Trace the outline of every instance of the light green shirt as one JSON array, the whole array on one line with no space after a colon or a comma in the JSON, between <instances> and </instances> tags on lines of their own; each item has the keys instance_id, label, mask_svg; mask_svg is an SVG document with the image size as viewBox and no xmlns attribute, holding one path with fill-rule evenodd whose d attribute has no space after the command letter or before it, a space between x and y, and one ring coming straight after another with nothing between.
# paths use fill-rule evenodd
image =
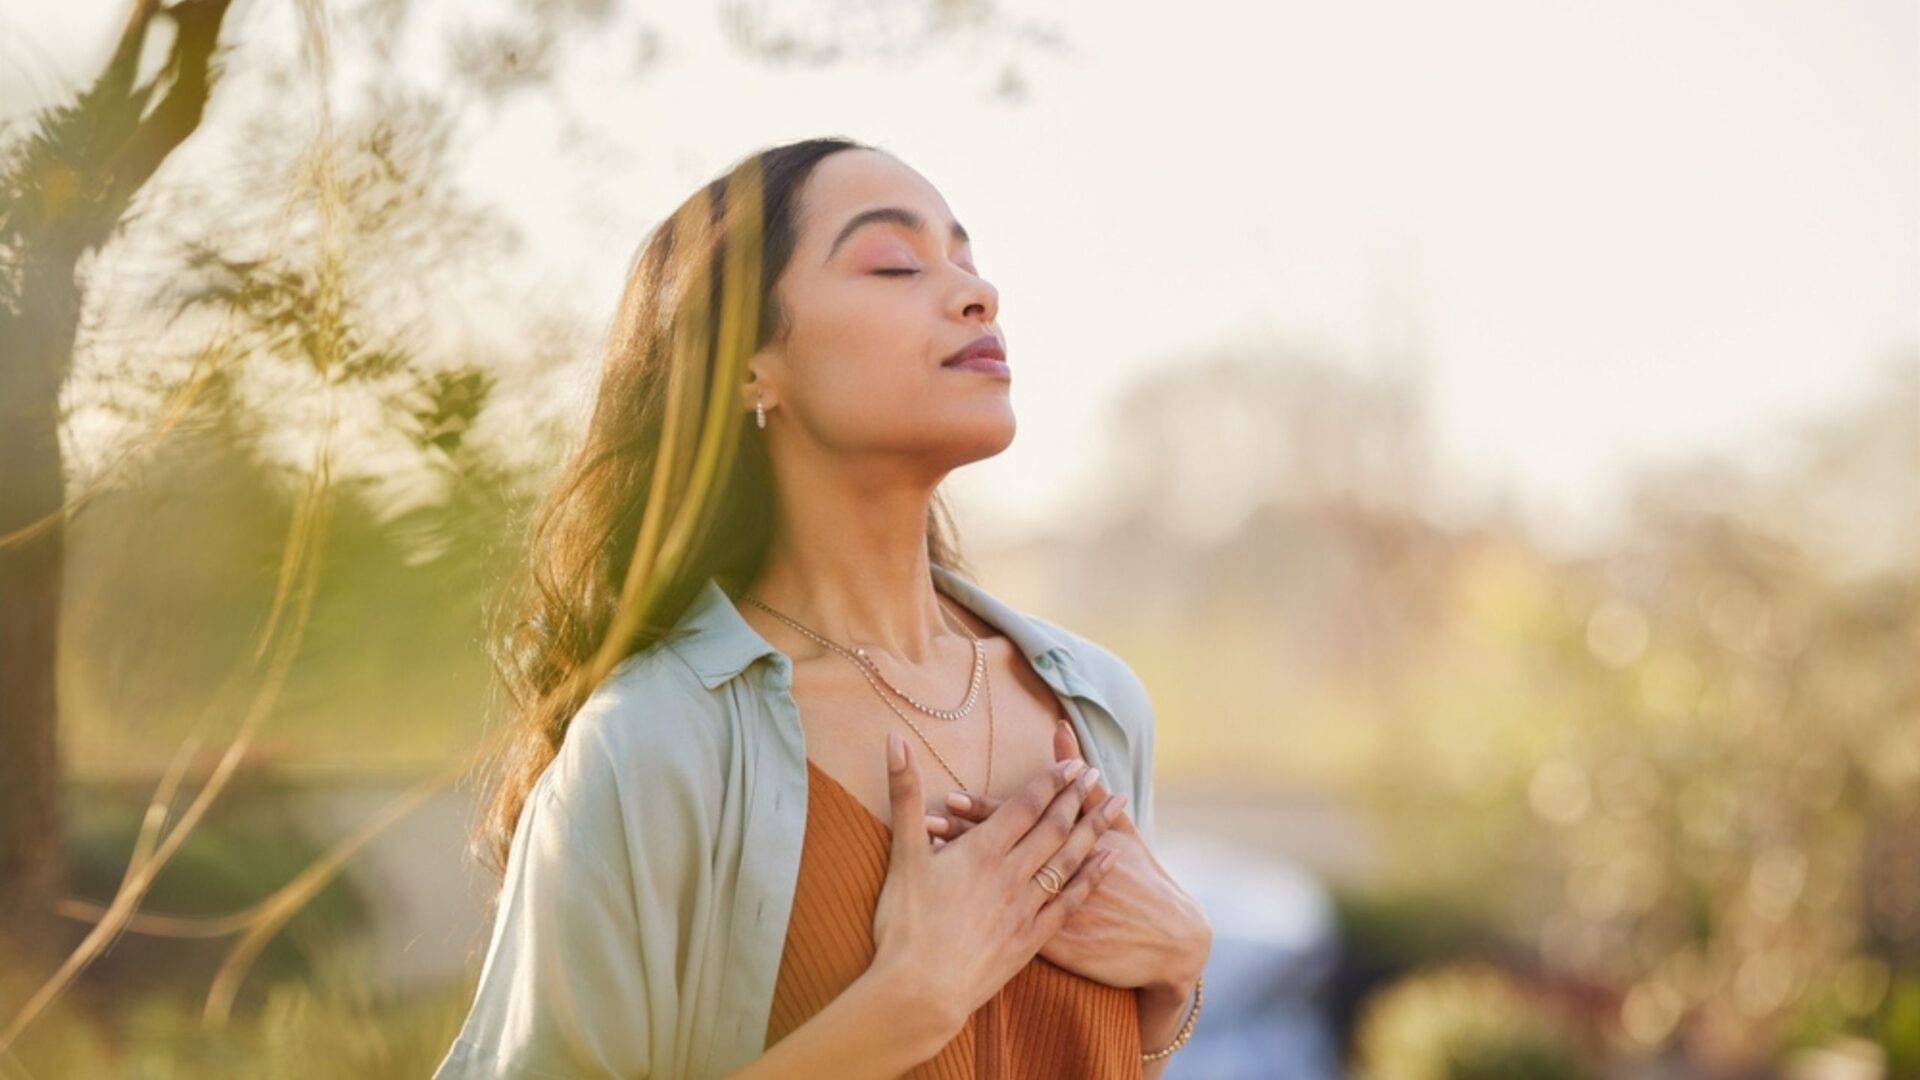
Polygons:
<instances>
[{"instance_id":1,"label":"light green shirt","mask_svg":"<svg viewBox=\"0 0 1920 1080\"><path fill-rule=\"evenodd\" d=\"M571 721L556 757L532 787L513 837L489 945L470 1012L435 1078L624 1076L657 1080L722 1077L761 1055L794 893L806 820L808 783L803 731L791 689L791 660L755 632L717 582L709 579L663 644L622 660L592 692ZM1153 842L1153 719L1148 693L1131 668L1110 651L1039 617L1021 614L957 572L933 565L935 587L1002 631L1063 703L1085 756L1111 790L1128 795L1128 812L1147 841Z\"/></svg>"}]
</instances>

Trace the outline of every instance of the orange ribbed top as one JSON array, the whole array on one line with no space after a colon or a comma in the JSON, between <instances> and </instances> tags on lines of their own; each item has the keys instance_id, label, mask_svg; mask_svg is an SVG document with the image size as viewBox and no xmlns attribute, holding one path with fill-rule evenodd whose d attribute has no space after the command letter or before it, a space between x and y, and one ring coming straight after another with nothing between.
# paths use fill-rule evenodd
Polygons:
<instances>
[{"instance_id":1,"label":"orange ribbed top","mask_svg":"<svg viewBox=\"0 0 1920 1080\"><path fill-rule=\"evenodd\" d=\"M891 828L809 758L807 818L795 893L765 1041L768 1048L822 1009L869 967L875 954L871 924L890 861ZM969 1017L959 1034L936 1055L903 1075L911 1080L1022 1080L1041 1077L1138 1078L1141 1052L1136 991L1089 980L1036 955L996 995Z\"/></svg>"}]
</instances>

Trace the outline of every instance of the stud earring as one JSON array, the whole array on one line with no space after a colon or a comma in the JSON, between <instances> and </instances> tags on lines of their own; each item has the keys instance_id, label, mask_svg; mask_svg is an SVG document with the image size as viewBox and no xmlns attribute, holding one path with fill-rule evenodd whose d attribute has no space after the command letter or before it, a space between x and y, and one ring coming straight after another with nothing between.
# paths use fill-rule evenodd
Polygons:
<instances>
[{"instance_id":1,"label":"stud earring","mask_svg":"<svg viewBox=\"0 0 1920 1080\"><path fill-rule=\"evenodd\" d=\"M756 404L756 414L757 426L763 430L766 426L766 414L763 400L757 399Z\"/></svg>"}]
</instances>

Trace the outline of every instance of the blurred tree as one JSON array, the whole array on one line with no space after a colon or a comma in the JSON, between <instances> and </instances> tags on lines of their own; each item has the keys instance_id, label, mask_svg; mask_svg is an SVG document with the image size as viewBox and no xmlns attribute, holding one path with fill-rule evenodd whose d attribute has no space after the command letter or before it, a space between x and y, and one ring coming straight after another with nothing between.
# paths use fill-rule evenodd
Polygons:
<instances>
[{"instance_id":1,"label":"blurred tree","mask_svg":"<svg viewBox=\"0 0 1920 1080\"><path fill-rule=\"evenodd\" d=\"M1920 672L1911 661L1920 635L1920 549L1888 542L1911 527L1911 478L1920 463L1914 370L1896 363L1878 392L1805 431L1799 454L1780 469L1711 460L1652 470L1639 481L1617 549L1565 563L1523 544L1488 546L1453 575L1460 617L1452 640L1401 675L1409 703L1371 799L1400 843L1403 873L1480 896L1503 923L1522 929L1548 968L1624 991L1618 1021L1631 1046L1682 1051L1700 1075L1745 1075L1776 1060L1809 1010L1829 1010L1864 1036L1920 961ZM1865 535L1833 536L1836 521Z\"/></svg>"},{"instance_id":2,"label":"blurred tree","mask_svg":"<svg viewBox=\"0 0 1920 1080\"><path fill-rule=\"evenodd\" d=\"M31 136L11 147L0 170L0 395L0 578L0 933L12 929L21 941L41 940L31 924L45 922L61 883L61 826L58 809L59 755L56 738L55 653L60 605L65 486L59 426L59 397L70 370L83 294L79 261L110 239L132 202L165 159L198 128L211 90L216 43L231 0L185 0L163 9L157 0L138 0L104 70L75 102L44 112ZM165 65L150 81L137 86L138 65L161 15L176 27Z\"/></svg>"}]
</instances>

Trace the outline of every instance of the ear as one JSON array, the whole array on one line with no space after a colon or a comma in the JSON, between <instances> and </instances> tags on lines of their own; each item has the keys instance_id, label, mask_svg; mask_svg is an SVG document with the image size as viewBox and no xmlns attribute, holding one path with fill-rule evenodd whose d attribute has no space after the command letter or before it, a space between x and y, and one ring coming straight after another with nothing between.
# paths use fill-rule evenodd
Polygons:
<instances>
[{"instance_id":1,"label":"ear","mask_svg":"<svg viewBox=\"0 0 1920 1080\"><path fill-rule=\"evenodd\" d=\"M786 369L785 358L779 351L777 343L771 343L747 357L743 364L743 379L738 388L740 407L749 414L753 413L757 404L762 402L770 413L781 402L779 384Z\"/></svg>"},{"instance_id":2,"label":"ear","mask_svg":"<svg viewBox=\"0 0 1920 1080\"><path fill-rule=\"evenodd\" d=\"M747 372L747 378L740 385L738 395L741 406L748 411L752 411L758 401L765 399L772 403L767 393L768 385L765 379L761 377L756 368L750 366Z\"/></svg>"}]
</instances>

